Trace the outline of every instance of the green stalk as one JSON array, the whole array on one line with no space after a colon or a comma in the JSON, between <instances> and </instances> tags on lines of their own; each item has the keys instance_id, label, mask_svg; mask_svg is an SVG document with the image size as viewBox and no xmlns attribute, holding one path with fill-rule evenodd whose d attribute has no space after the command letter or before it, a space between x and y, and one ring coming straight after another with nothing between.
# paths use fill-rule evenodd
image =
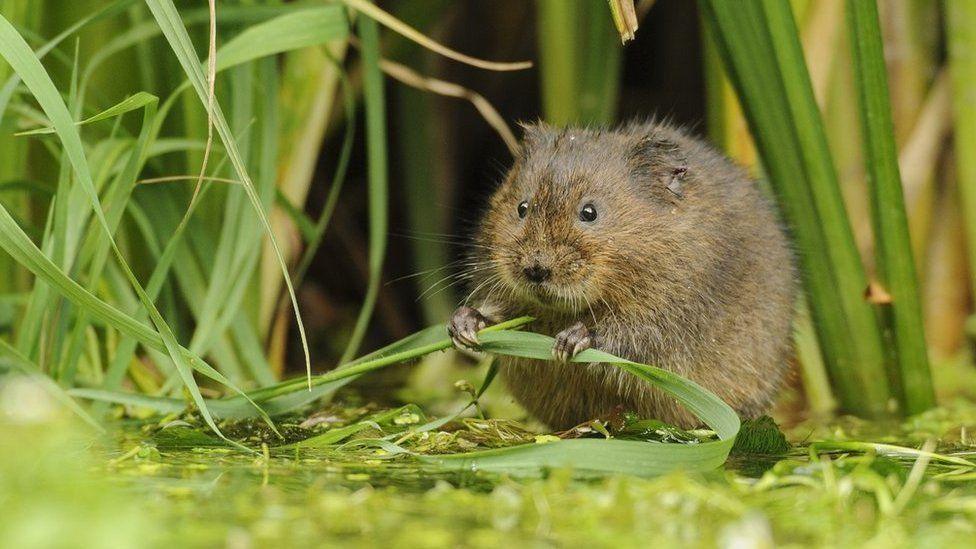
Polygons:
<instances>
[{"instance_id":1,"label":"green stalk","mask_svg":"<svg viewBox=\"0 0 976 549\"><path fill-rule=\"evenodd\" d=\"M29 143L12 135L15 131L13 121L14 117L7 114L4 107L0 106L0 159L0 181L25 180L30 178L27 161ZM42 9L29 0L0 0L0 11L15 24L25 28L36 28L36 22ZM24 271L8 256L0 254L0 294L10 294L25 290ZM28 214L30 201L28 196L14 196L0 193L0 198L11 211L19 212L29 220ZM13 72L9 65L3 64L0 68L0 82L6 81Z\"/></svg>"},{"instance_id":2,"label":"green stalk","mask_svg":"<svg viewBox=\"0 0 976 549\"><path fill-rule=\"evenodd\" d=\"M872 198L872 211L878 274L881 283L893 299L889 311L898 373L903 394L903 407L908 414L916 414L934 406L934 396L925 341L921 308L895 143L882 41L876 3L872 1L848 0L848 18L866 157L870 193Z\"/></svg>"},{"instance_id":3,"label":"green stalk","mask_svg":"<svg viewBox=\"0 0 976 549\"><path fill-rule=\"evenodd\" d=\"M611 13L602 0L589 0L568 2L564 0L538 0L537 5L538 38L543 111L548 122L558 126L577 123L603 125L611 123L616 115L622 56L619 35L615 32Z\"/></svg>"},{"instance_id":4,"label":"green stalk","mask_svg":"<svg viewBox=\"0 0 976 549\"><path fill-rule=\"evenodd\" d=\"M876 316L863 298L866 278L843 202L836 170L828 147L824 128L805 63L797 29L789 6L782 2L763 0L763 8L773 45L773 51L779 64L803 163L808 176L814 203L827 244L826 252L833 267L840 305L845 313L850 330L855 336L853 341L856 360L854 384L864 387L878 385L873 376L885 374L885 358L882 335ZM885 394L878 390L879 403Z\"/></svg>"},{"instance_id":5,"label":"green stalk","mask_svg":"<svg viewBox=\"0 0 976 549\"><path fill-rule=\"evenodd\" d=\"M360 37L363 65L363 90L366 115L366 131L368 166L369 223L369 277L366 294L352 334L340 362L346 362L356 355L364 337L378 297L386 249L388 228L387 148L385 123L386 119L384 102L383 77L379 67L379 36L377 23L369 17L358 17L357 24Z\"/></svg>"},{"instance_id":6,"label":"green stalk","mask_svg":"<svg viewBox=\"0 0 976 549\"><path fill-rule=\"evenodd\" d=\"M435 291L424 294L431 282L452 273L445 268L450 262L450 249L442 235L452 232L450 209L444 206L452 203L455 187L449 162L429 162L430 158L453 158L453 140L444 139L443 131L449 117L438 118L436 108L443 99L432 94L406 86L399 86L395 92L399 107L396 113L400 127L412 129L411 138L398 140L403 171L407 218L413 238L410 243L413 261L413 270L418 273L433 273L437 277L419 276L414 279L416 295L425 295L418 303L426 324L442 323L448 318L456 304L457 296L450 291ZM444 0L434 2L416 3L400 3L395 15L415 28L430 29L450 3ZM396 52L396 59L430 73L432 56L422 46L396 36L384 49L388 52Z\"/></svg>"},{"instance_id":7,"label":"green stalk","mask_svg":"<svg viewBox=\"0 0 976 549\"><path fill-rule=\"evenodd\" d=\"M703 20L701 42L705 92L705 116L707 133L711 141L726 153L730 153L730 147L727 138L727 113L730 107L725 100L725 73L722 67L722 59L715 43L711 27Z\"/></svg>"},{"instance_id":8,"label":"green stalk","mask_svg":"<svg viewBox=\"0 0 976 549\"><path fill-rule=\"evenodd\" d=\"M807 304L805 299L800 299L794 329L794 344L800 367L799 369L808 408L812 414L824 417L828 416L836 410L837 403L834 397L826 367Z\"/></svg>"},{"instance_id":9,"label":"green stalk","mask_svg":"<svg viewBox=\"0 0 976 549\"><path fill-rule=\"evenodd\" d=\"M584 63L580 66L578 113L580 123L607 125L616 119L619 90L621 79L623 49L620 42L620 35L615 31L610 11L604 8L602 1L592 1L582 5L582 39L577 46L577 54Z\"/></svg>"},{"instance_id":10,"label":"green stalk","mask_svg":"<svg viewBox=\"0 0 976 549\"><path fill-rule=\"evenodd\" d=\"M711 26L730 77L736 89L784 216L794 232L811 312L829 371L843 410L870 416L884 414L890 394L886 380L880 327L862 295L866 282L847 219L799 41L788 3L754 0L732 3L715 0L701 0L706 23Z\"/></svg>"},{"instance_id":11,"label":"green stalk","mask_svg":"<svg viewBox=\"0 0 976 549\"><path fill-rule=\"evenodd\" d=\"M578 121L579 75L577 66L579 41L578 25L581 2L561 0L537 0L537 21L540 65L539 69L542 92L543 111L548 122L558 126L570 124Z\"/></svg>"},{"instance_id":12,"label":"green stalk","mask_svg":"<svg viewBox=\"0 0 976 549\"><path fill-rule=\"evenodd\" d=\"M976 148L976 65L976 58L973 54L976 49L976 4L969 0L946 0L947 15L946 19L950 68L952 80L955 134L954 138L956 171L969 267L969 281L972 295L976 295L976 156L972 155Z\"/></svg>"}]
</instances>

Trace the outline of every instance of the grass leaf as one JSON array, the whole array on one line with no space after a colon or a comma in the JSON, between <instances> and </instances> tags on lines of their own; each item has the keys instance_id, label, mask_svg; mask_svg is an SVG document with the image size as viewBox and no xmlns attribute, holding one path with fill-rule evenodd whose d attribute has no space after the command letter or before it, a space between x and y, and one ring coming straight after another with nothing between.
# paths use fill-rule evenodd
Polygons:
<instances>
[{"instance_id":1,"label":"grass leaf","mask_svg":"<svg viewBox=\"0 0 976 549\"><path fill-rule=\"evenodd\" d=\"M871 200L878 273L882 285L893 301L884 308L890 313L896 368L900 381L902 405L907 414L917 414L933 406L935 401L922 320L922 312L895 142L881 33L876 3L872 1L848 0L847 5L859 109Z\"/></svg>"},{"instance_id":2,"label":"grass leaf","mask_svg":"<svg viewBox=\"0 0 976 549\"><path fill-rule=\"evenodd\" d=\"M342 7L333 5L316 8L298 10L249 27L223 44L217 57L217 72L263 57L345 38L348 34L348 25Z\"/></svg>"},{"instance_id":3,"label":"grass leaf","mask_svg":"<svg viewBox=\"0 0 976 549\"><path fill-rule=\"evenodd\" d=\"M144 107L151 103L159 101L157 97L146 92L140 91L105 110L82 121L76 122L78 126L89 124L121 115ZM52 126L17 133L14 135L21 136L51 134L56 132Z\"/></svg>"},{"instance_id":4,"label":"grass leaf","mask_svg":"<svg viewBox=\"0 0 976 549\"><path fill-rule=\"evenodd\" d=\"M388 180L386 119L383 76L379 66L379 40L378 25L371 19L364 17L356 21L360 37L363 63L363 88L366 117L366 131L368 166L369 226L369 276L366 293L354 328L341 359L342 364L355 356L364 337L380 291L382 271L386 250L388 227Z\"/></svg>"},{"instance_id":5,"label":"grass leaf","mask_svg":"<svg viewBox=\"0 0 976 549\"><path fill-rule=\"evenodd\" d=\"M293 307L304 354L307 377L311 379L311 362L305 328L298 306L297 297L289 275L288 268L259 196L251 179L234 137L220 107L219 102L215 101L210 116L224 145L238 178L242 182L248 197L264 228L269 237ZM187 33L171 0L145 0L176 56L203 104L208 105L207 83L199 60Z\"/></svg>"},{"instance_id":6,"label":"grass leaf","mask_svg":"<svg viewBox=\"0 0 976 549\"><path fill-rule=\"evenodd\" d=\"M792 229L811 313L831 379L842 408L857 414L878 416L886 413L890 392L887 380L880 325L862 295L867 283L848 219L810 83L790 5L782 1L748 0L734 3L717 0L699 0L705 18L731 80L736 89L784 217Z\"/></svg>"}]
</instances>

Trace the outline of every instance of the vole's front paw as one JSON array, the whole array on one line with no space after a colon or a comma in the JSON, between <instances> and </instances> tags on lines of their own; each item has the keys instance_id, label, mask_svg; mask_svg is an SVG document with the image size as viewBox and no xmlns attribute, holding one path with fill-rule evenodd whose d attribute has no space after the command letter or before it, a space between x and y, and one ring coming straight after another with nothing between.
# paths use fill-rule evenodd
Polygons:
<instances>
[{"instance_id":1,"label":"vole's front paw","mask_svg":"<svg viewBox=\"0 0 976 549\"><path fill-rule=\"evenodd\" d=\"M568 362L580 352L591 347L592 343L592 337L590 332L586 326L581 322L577 322L568 328L558 333L555 337L555 342L552 349L552 354L554 359L559 362L564 363Z\"/></svg>"},{"instance_id":2,"label":"vole's front paw","mask_svg":"<svg viewBox=\"0 0 976 549\"><path fill-rule=\"evenodd\" d=\"M477 332L487 326L487 319L477 310L471 307L461 306L455 310L448 325L448 331L455 346L459 348L476 348L479 343L477 337Z\"/></svg>"}]
</instances>

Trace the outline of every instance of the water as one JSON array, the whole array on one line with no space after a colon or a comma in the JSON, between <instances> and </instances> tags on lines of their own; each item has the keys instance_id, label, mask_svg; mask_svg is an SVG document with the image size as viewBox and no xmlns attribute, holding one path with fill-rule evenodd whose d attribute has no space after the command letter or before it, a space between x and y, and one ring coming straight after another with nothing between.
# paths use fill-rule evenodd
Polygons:
<instances>
[{"instance_id":1,"label":"water","mask_svg":"<svg viewBox=\"0 0 976 549\"><path fill-rule=\"evenodd\" d=\"M794 447L780 455L735 454L722 470L707 474L676 473L649 479L626 476L580 479L565 471L551 471L539 478L511 478L475 470L445 472L367 445L275 450L270 445L282 443L261 424L224 425L226 432L263 450L249 455L223 446L191 417L123 422L108 435L98 437L52 407L1 416L0 431L0 547L244 547L334 545L401 547L469 547L585 545L599 547L718 545L767 546L782 544L836 546L872 543L898 547L969 542L976 531L976 487L973 468L932 461L922 467L916 455L891 457L856 451L810 452L809 440L880 441L914 447L934 437L938 451L968 458L974 450L967 434L976 426L976 406L956 404L894 426L846 419L795 427L786 433ZM509 423L486 423L451 432L433 433L422 443L430 452L532 436ZM315 432L320 434L366 414L374 418L382 416L371 409L331 409ZM296 418L280 423L287 444L308 436ZM390 425L413 409L387 414ZM380 432L362 432L362 437L376 437ZM913 466L923 474L912 480Z\"/></svg>"}]
</instances>

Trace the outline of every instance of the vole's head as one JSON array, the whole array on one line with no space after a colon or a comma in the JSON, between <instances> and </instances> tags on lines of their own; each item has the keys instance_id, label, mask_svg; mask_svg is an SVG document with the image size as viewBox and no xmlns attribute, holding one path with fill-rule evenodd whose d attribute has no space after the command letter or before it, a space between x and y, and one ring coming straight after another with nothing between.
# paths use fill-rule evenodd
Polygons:
<instances>
[{"instance_id":1,"label":"vole's head","mask_svg":"<svg viewBox=\"0 0 976 549\"><path fill-rule=\"evenodd\" d=\"M610 131L573 129L557 130L541 125L527 126L520 156L495 194L481 226L476 252L483 261L476 267L491 274L479 277L484 292L553 309L578 312L615 300L627 299L628 280L646 275L648 255L664 253L680 229L673 220L689 190L686 185L687 168L677 144L667 135L645 127Z\"/></svg>"}]
</instances>

